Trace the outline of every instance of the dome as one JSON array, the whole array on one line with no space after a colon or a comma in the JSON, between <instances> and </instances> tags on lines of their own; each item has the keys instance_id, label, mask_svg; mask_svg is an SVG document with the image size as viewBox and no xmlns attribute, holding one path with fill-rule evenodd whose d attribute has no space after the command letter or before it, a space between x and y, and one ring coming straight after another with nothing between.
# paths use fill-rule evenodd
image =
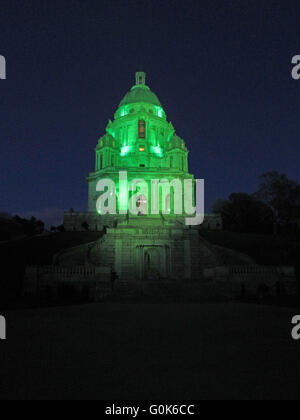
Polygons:
<instances>
[{"instance_id":1,"label":"dome","mask_svg":"<svg viewBox=\"0 0 300 420\"><path fill-rule=\"evenodd\" d=\"M161 106L160 102L156 95L151 91L149 87L148 87L144 85L142 86L134 86L124 97L119 106L121 107L122 106L135 103L142 102L148 103L157 106Z\"/></svg>"},{"instance_id":2,"label":"dome","mask_svg":"<svg viewBox=\"0 0 300 420\"><path fill-rule=\"evenodd\" d=\"M174 135L170 140L168 146L169 150L177 148L184 149L185 149L185 145L184 140L179 137L180 136Z\"/></svg>"}]
</instances>

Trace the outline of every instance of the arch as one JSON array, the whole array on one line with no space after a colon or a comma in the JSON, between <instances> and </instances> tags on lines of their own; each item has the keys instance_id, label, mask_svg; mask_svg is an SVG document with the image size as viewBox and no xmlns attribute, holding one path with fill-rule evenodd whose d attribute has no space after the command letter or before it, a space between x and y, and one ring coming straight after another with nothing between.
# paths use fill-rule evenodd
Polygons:
<instances>
[{"instance_id":1,"label":"arch","mask_svg":"<svg viewBox=\"0 0 300 420\"><path fill-rule=\"evenodd\" d=\"M138 138L143 139L147 138L146 137L146 124L145 120L139 120L138 125Z\"/></svg>"}]
</instances>

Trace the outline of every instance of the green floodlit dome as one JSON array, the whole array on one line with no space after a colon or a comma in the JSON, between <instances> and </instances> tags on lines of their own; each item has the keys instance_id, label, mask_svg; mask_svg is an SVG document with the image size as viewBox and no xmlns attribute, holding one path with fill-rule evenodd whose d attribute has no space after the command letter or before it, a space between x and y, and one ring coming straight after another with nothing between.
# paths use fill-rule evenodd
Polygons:
<instances>
[{"instance_id":1,"label":"green floodlit dome","mask_svg":"<svg viewBox=\"0 0 300 420\"><path fill-rule=\"evenodd\" d=\"M148 103L157 106L161 106L161 105L157 97L150 89L145 86L143 87L133 87L125 96L121 102L120 105L121 106L127 105L135 103L142 102Z\"/></svg>"},{"instance_id":2,"label":"green floodlit dome","mask_svg":"<svg viewBox=\"0 0 300 420\"><path fill-rule=\"evenodd\" d=\"M124 97L119 106L123 106L135 103L142 102L148 103L157 106L161 106L160 102L156 95L151 91L149 87L145 85L145 72L136 72L136 85L132 87L130 91Z\"/></svg>"}]
</instances>

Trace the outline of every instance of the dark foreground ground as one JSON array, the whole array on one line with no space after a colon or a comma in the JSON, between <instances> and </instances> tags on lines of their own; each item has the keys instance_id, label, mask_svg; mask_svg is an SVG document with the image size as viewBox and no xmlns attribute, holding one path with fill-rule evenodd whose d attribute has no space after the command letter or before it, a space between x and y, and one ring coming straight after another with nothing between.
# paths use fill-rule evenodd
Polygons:
<instances>
[{"instance_id":1,"label":"dark foreground ground","mask_svg":"<svg viewBox=\"0 0 300 420\"><path fill-rule=\"evenodd\" d=\"M291 340L291 320L298 310L274 307L233 303L205 304L122 304L107 303L88 305L14 311L7 312L7 341L0 341L0 399L8 399L219 399L295 399L300 397L300 343Z\"/></svg>"}]
</instances>

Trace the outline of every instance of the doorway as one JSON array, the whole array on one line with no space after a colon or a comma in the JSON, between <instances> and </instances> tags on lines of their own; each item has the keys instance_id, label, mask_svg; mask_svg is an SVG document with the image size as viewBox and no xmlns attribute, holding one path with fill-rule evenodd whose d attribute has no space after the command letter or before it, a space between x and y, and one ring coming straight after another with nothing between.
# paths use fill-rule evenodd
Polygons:
<instances>
[{"instance_id":1,"label":"doorway","mask_svg":"<svg viewBox=\"0 0 300 420\"><path fill-rule=\"evenodd\" d=\"M153 247L145 249L144 256L144 273L145 279L153 281L160 280L163 275L162 258L162 253L163 249L159 247Z\"/></svg>"}]
</instances>

